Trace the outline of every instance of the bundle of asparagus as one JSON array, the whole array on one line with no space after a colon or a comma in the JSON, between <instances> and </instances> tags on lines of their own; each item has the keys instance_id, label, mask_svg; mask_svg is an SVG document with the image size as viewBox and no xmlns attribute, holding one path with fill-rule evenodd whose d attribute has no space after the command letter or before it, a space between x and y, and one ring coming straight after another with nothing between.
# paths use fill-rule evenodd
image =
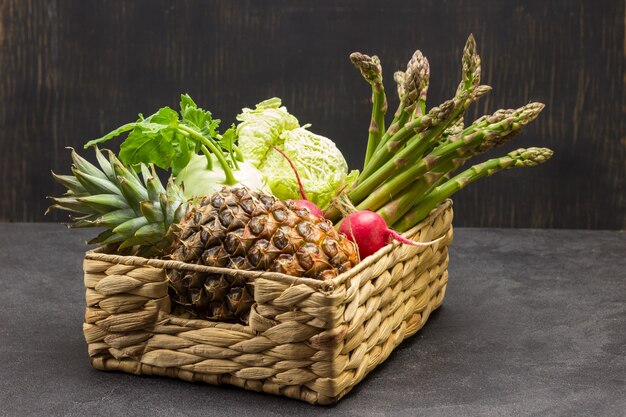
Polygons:
<instances>
[{"instance_id":1,"label":"bundle of asparagus","mask_svg":"<svg viewBox=\"0 0 626 417\"><path fill-rule=\"evenodd\" d=\"M516 109L499 110L492 114L483 116L467 126L464 125L464 114L469 106L491 90L490 86L480 84L481 68L474 37L470 35L463 51L462 64L462 79L453 98L426 111L426 100L430 75L429 62L419 50L414 53L404 72L399 71L394 74L400 103L388 128L385 130L385 116L387 103L382 76L382 68L378 57L354 52L350 57L372 89L372 112L365 161L360 175L350 190L340 195L337 202L326 209L325 215L334 221L341 219L340 205L350 205L359 210L375 210L396 231L403 232L416 225L444 200L473 181L507 168L534 166L552 157L552 150L545 148L519 149L504 156L475 165L455 176L453 175L473 156L478 155L507 142L528 123L535 119L544 107L543 103L531 103Z\"/></svg>"}]
</instances>

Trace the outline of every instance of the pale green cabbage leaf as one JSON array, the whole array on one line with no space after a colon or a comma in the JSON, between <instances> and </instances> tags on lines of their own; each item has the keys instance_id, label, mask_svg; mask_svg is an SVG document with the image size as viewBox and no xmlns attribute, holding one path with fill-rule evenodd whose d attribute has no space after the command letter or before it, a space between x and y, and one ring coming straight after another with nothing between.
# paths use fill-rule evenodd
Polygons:
<instances>
[{"instance_id":1,"label":"pale green cabbage leaf","mask_svg":"<svg viewBox=\"0 0 626 417\"><path fill-rule=\"evenodd\" d=\"M257 166L264 160L271 144L275 145L278 138L283 131L298 128L299 124L297 119L288 113L285 107L281 107L281 100L278 98L271 98L258 104L254 110L245 107L237 118L241 122L237 127L237 131L238 145L242 151L246 160Z\"/></svg>"},{"instance_id":2,"label":"pale green cabbage leaf","mask_svg":"<svg viewBox=\"0 0 626 417\"><path fill-rule=\"evenodd\" d=\"M358 171L352 173L348 177L348 166L342 154L333 141L323 136L310 132L307 125L300 127L297 119L281 106L281 99L273 98L258 104L254 110L244 109L238 118L241 122L237 127L238 145L246 161L253 163L263 174L273 194L280 199L284 200L301 198L295 174L283 156L270 147L274 145L290 158L300 175L307 198L323 209L339 191L352 184L358 175Z\"/></svg>"}]
</instances>

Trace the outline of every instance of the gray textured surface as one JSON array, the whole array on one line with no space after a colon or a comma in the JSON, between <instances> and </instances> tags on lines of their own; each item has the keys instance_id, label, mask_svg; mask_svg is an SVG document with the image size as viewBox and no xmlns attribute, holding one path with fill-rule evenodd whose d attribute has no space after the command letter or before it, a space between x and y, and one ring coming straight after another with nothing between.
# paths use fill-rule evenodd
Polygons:
<instances>
[{"instance_id":1,"label":"gray textured surface","mask_svg":"<svg viewBox=\"0 0 626 417\"><path fill-rule=\"evenodd\" d=\"M239 416L319 415L348 416L520 416L626 416L626 233L604 232L475 229L457 229L451 252L450 281L444 306L432 316L424 329L403 344L340 403L330 408L316 407L292 400L225 387L217 387L161 378L99 372L90 367L82 334L83 294L81 268L84 233L71 233L54 224L0 224L0 273L3 283L0 293L0 416Z\"/></svg>"}]
</instances>

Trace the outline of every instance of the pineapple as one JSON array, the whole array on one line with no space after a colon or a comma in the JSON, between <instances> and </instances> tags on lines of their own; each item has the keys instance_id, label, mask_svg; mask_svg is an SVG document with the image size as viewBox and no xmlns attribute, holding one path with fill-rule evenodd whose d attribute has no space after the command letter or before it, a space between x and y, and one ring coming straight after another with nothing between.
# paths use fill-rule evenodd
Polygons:
<instances>
[{"instance_id":1,"label":"pineapple","mask_svg":"<svg viewBox=\"0 0 626 417\"><path fill-rule=\"evenodd\" d=\"M207 197L197 205L191 208L185 217L174 228L176 237L170 257L175 260L234 269L273 271L295 276L326 280L350 269L359 260L354 244L334 229L332 223L311 214L309 210L298 206L292 202L283 202L267 194L242 188L226 189ZM248 311L253 302L252 286L241 279L226 275L219 275L175 270L170 273L171 286L174 291L173 300L182 305L189 306L207 318L222 320L240 317Z\"/></svg>"},{"instance_id":2,"label":"pineapple","mask_svg":"<svg viewBox=\"0 0 626 417\"><path fill-rule=\"evenodd\" d=\"M105 231L88 243L111 245L109 249L122 253L165 258L196 264L246 270L264 270L323 280L331 278L349 269L358 262L358 253L354 244L335 230L331 222L316 216L292 202L283 202L268 194L243 188L225 188L194 203L187 201L180 188L170 180L165 188L152 168L141 165L141 179L133 170L126 167L110 152L108 160L99 149L95 150L100 169L72 151L73 175L52 175L69 190L63 198L50 197L54 204L50 207L82 213L83 217L69 217L75 222L69 227L104 227ZM230 275L178 270L172 270L168 273L171 300L201 318L225 321L245 321L253 302L253 283Z\"/></svg>"}]
</instances>

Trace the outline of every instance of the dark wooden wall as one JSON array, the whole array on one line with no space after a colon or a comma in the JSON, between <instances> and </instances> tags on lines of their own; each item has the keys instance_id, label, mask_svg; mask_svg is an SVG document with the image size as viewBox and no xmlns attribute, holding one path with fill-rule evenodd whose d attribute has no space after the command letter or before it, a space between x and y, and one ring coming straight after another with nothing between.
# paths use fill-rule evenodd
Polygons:
<instances>
[{"instance_id":1,"label":"dark wooden wall","mask_svg":"<svg viewBox=\"0 0 626 417\"><path fill-rule=\"evenodd\" d=\"M461 1L256 1L0 0L0 221L59 221L65 217L58 213L44 218L45 196L62 192L52 181L49 171L68 172L69 156L64 146L80 147L83 142L134 118L138 112L149 113L163 105L177 105L179 93L186 92L229 124L241 108L271 96L279 96L302 123L312 123L314 131L336 140L352 167L359 167L363 156L369 116L369 89L346 58L352 50L381 56L390 94L396 89L390 76L404 65L416 48L421 49L431 62L431 106L451 96L459 79L461 50L468 33L474 32L483 61L483 78L495 91L470 112L471 117L503 107L515 107L533 100L545 102L547 106L540 118L506 149L533 145L553 147L557 155L547 164L533 169L508 171L473 185L455 198L457 226L585 228L620 229L626 228L626 115L624 2L595 0Z\"/></svg>"}]
</instances>

